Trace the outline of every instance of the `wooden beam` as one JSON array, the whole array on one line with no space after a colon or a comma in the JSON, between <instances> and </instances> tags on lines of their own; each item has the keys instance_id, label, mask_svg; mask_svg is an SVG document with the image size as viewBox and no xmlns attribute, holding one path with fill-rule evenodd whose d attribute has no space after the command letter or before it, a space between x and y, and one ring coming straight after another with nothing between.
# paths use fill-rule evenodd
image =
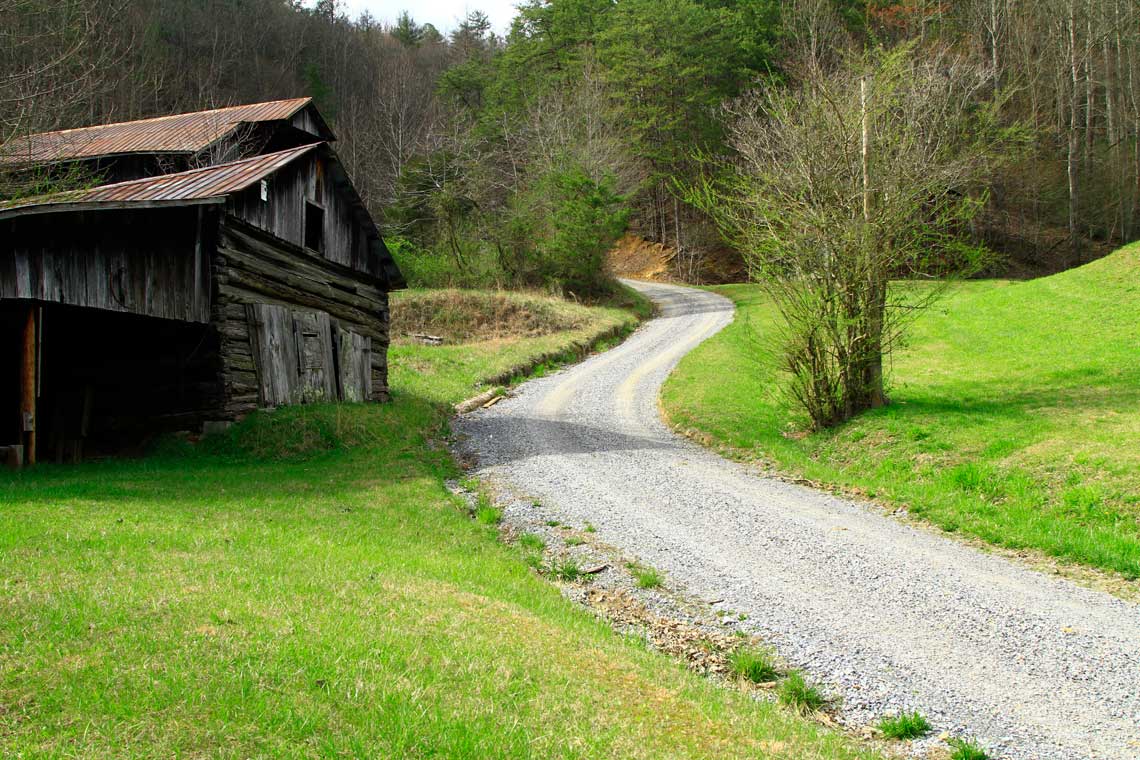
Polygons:
<instances>
[{"instance_id":1,"label":"wooden beam","mask_svg":"<svg viewBox=\"0 0 1140 760\"><path fill-rule=\"evenodd\" d=\"M37 321L36 317L37 307L29 304L23 332L21 372L21 390L20 413L21 426L24 436L26 464L33 465L36 461L36 401L37 379Z\"/></svg>"},{"instance_id":2,"label":"wooden beam","mask_svg":"<svg viewBox=\"0 0 1140 760\"><path fill-rule=\"evenodd\" d=\"M0 220L24 216L77 211L102 211L148 209L205 205L218 205L226 203L226 195L200 199L147 200L135 201L88 201L30 204L19 206L10 206L0 210Z\"/></svg>"}]
</instances>

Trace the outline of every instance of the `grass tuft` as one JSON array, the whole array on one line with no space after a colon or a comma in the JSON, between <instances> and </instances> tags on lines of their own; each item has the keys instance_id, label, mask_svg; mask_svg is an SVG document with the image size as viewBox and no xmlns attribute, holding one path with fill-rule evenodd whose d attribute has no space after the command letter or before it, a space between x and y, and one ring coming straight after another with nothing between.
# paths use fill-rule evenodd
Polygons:
<instances>
[{"instance_id":1,"label":"grass tuft","mask_svg":"<svg viewBox=\"0 0 1140 760\"><path fill-rule=\"evenodd\" d=\"M885 717L879 722L878 727L880 731L886 738L903 740L916 738L926 734L931 730L931 726L927 719L915 710L910 713L905 713L892 717Z\"/></svg>"},{"instance_id":2,"label":"grass tuft","mask_svg":"<svg viewBox=\"0 0 1140 760\"><path fill-rule=\"evenodd\" d=\"M738 649L729 655L730 668L732 673L753 683L769 683L778 680L779 672L770 653L766 650L750 649Z\"/></svg>"},{"instance_id":3,"label":"grass tuft","mask_svg":"<svg viewBox=\"0 0 1140 760\"><path fill-rule=\"evenodd\" d=\"M636 587L643 589L653 589L661 587L664 581L662 574L653 568L631 563L628 567L635 580Z\"/></svg>"},{"instance_id":4,"label":"grass tuft","mask_svg":"<svg viewBox=\"0 0 1140 760\"><path fill-rule=\"evenodd\" d=\"M497 525L501 522L503 515L502 510L494 506L490 497L485 493L480 493L478 499L475 515L476 521L484 525L492 526Z\"/></svg>"},{"instance_id":5,"label":"grass tuft","mask_svg":"<svg viewBox=\"0 0 1140 760\"><path fill-rule=\"evenodd\" d=\"M546 548L546 541L539 535L531 533L525 533L519 536L518 543L526 550L541 552Z\"/></svg>"},{"instance_id":6,"label":"grass tuft","mask_svg":"<svg viewBox=\"0 0 1140 760\"><path fill-rule=\"evenodd\" d=\"M790 671L780 685L778 691L778 698L781 704L800 710L818 710L826 703L826 699L816 687L807 683L800 671Z\"/></svg>"},{"instance_id":7,"label":"grass tuft","mask_svg":"<svg viewBox=\"0 0 1140 760\"><path fill-rule=\"evenodd\" d=\"M563 558L553 562L551 566L551 574L558 579L565 582L575 582L585 577L583 572L577 561L571 558Z\"/></svg>"},{"instance_id":8,"label":"grass tuft","mask_svg":"<svg viewBox=\"0 0 1140 760\"><path fill-rule=\"evenodd\" d=\"M986 751L979 746L967 740L961 739L951 739L949 743L952 749L951 760L989 760L989 756Z\"/></svg>"}]
</instances>

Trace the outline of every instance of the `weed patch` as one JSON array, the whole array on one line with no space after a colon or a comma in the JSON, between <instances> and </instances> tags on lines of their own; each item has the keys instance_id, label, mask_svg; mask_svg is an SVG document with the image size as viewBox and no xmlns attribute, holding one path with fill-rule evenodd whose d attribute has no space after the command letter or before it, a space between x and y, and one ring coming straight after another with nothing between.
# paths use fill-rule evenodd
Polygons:
<instances>
[{"instance_id":1,"label":"weed patch","mask_svg":"<svg viewBox=\"0 0 1140 760\"><path fill-rule=\"evenodd\" d=\"M477 508L475 515L477 521L482 524L490 526L498 525L502 519L502 510L492 506L481 506Z\"/></svg>"},{"instance_id":2,"label":"weed patch","mask_svg":"<svg viewBox=\"0 0 1140 760\"><path fill-rule=\"evenodd\" d=\"M546 542L541 536L531 533L524 533L519 537L518 542L523 548L531 551L540 552L546 548Z\"/></svg>"},{"instance_id":3,"label":"weed patch","mask_svg":"<svg viewBox=\"0 0 1140 760\"><path fill-rule=\"evenodd\" d=\"M571 558L562 558L553 562L551 566L551 574L560 581L572 583L581 580L586 577L577 561Z\"/></svg>"}]
</instances>

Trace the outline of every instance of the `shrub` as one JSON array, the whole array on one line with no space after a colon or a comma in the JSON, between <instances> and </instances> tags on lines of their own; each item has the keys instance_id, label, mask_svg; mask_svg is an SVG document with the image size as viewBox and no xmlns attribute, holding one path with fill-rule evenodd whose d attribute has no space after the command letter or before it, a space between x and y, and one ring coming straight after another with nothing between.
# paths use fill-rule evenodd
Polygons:
<instances>
[{"instance_id":1,"label":"shrub","mask_svg":"<svg viewBox=\"0 0 1140 760\"><path fill-rule=\"evenodd\" d=\"M916 711L909 713L903 713L894 717L884 717L880 722L878 728L885 737L893 739L912 739L923 735L931 731L931 726L924 716Z\"/></svg>"},{"instance_id":2,"label":"shrub","mask_svg":"<svg viewBox=\"0 0 1140 760\"><path fill-rule=\"evenodd\" d=\"M555 200L552 216L552 235L544 250L544 265L547 282L581 295L591 295L604 290L607 279L603 267L604 257L627 227L630 211L624 204L624 198L615 192L611 176L595 182L584 170L576 168L553 175L549 180Z\"/></svg>"},{"instance_id":3,"label":"shrub","mask_svg":"<svg viewBox=\"0 0 1140 760\"><path fill-rule=\"evenodd\" d=\"M568 291L579 297L594 297L614 287L603 267L604 256L627 227L630 211L623 196L616 191L614 177L595 179L580 166L553 169L541 168L526 177L521 186L496 203L480 203L467 174L477 169L454 155L441 151L407 165L400 178L396 200L386 208L386 240L407 281L414 287L543 287L560 294Z\"/></svg>"}]
</instances>

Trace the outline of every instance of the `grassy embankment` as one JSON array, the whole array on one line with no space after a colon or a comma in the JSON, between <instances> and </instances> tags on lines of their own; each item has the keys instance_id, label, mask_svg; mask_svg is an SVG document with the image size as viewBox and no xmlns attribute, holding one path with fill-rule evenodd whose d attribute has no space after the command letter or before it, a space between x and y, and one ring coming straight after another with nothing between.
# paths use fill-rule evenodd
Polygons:
<instances>
[{"instance_id":1,"label":"grassy embankment","mask_svg":"<svg viewBox=\"0 0 1140 760\"><path fill-rule=\"evenodd\" d=\"M833 431L802 436L795 433L795 415L787 400L772 391L779 381L776 359L762 340L777 316L755 285L718 288L737 303L736 323L685 358L664 389L663 404L674 423L749 457L767 459L780 470L855 490L902 506L941 527L1012 549L1033 551L1136 578L1140 571L1140 245L1132 245L1092 264L1052 277L1020 283L997 281L963 283L915 323L908 348L897 353L890 371L892 404Z\"/></svg>"},{"instance_id":2,"label":"grassy embankment","mask_svg":"<svg viewBox=\"0 0 1140 760\"><path fill-rule=\"evenodd\" d=\"M0 473L0 756L13 758L270 757L726 757L863 758L845 741L783 710L716 687L610 629L569 602L525 565L520 550L499 543L495 529L475 523L442 483L457 472L443 445L449 404L476 392L479 379L635 322L627 311L549 304L571 322L568 332L441 347L402 345L392 348L393 404L289 408L254 416L225 435L188 450L167 449L146 459Z\"/></svg>"}]
</instances>

